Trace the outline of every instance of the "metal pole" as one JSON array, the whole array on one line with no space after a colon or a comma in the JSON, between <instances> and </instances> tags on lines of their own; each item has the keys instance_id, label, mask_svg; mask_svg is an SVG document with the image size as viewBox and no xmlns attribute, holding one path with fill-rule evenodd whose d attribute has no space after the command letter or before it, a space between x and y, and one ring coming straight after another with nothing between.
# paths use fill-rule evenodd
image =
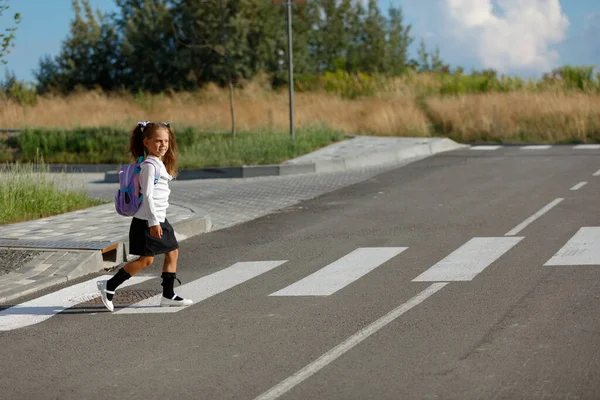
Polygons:
<instances>
[{"instance_id":1,"label":"metal pole","mask_svg":"<svg viewBox=\"0 0 600 400\"><path fill-rule=\"evenodd\" d=\"M290 129L290 134L294 139L294 108L293 71L292 29L292 0L287 0L287 17L288 39L288 64L289 86L289 107Z\"/></svg>"}]
</instances>

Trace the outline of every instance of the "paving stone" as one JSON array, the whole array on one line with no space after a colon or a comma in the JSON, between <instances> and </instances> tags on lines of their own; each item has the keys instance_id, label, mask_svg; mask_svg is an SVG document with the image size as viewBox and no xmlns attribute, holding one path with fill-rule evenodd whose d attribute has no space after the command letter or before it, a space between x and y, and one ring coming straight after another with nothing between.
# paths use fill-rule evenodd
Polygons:
<instances>
[{"instance_id":1,"label":"paving stone","mask_svg":"<svg viewBox=\"0 0 600 400\"><path fill-rule=\"evenodd\" d=\"M33 280L28 281L27 284L18 285L8 290L0 292L0 301L1 303L10 305L11 300L20 297L30 294L55 285L63 283L67 281L67 277L46 277L45 279Z\"/></svg>"},{"instance_id":2,"label":"paving stone","mask_svg":"<svg viewBox=\"0 0 600 400\"><path fill-rule=\"evenodd\" d=\"M44 261L49 264L55 263L54 262L59 260L62 255L62 253L54 252L54 253Z\"/></svg>"}]
</instances>

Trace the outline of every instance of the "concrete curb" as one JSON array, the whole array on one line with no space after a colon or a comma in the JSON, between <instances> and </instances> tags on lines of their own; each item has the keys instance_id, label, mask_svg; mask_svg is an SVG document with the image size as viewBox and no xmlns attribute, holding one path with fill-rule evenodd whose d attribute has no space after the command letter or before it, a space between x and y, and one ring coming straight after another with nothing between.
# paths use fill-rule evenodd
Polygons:
<instances>
[{"instance_id":1,"label":"concrete curb","mask_svg":"<svg viewBox=\"0 0 600 400\"><path fill-rule=\"evenodd\" d=\"M306 163L294 163L290 161L274 165L259 165L232 167L186 169L179 171L177 180L216 179L237 178L246 178L272 176L282 176L313 173L336 172L346 171L359 168L387 165L400 164L410 160L443 152L469 147L469 145L459 144L447 138L434 138L435 140L410 145L399 149L381 152L355 157L347 157L332 161L321 161ZM118 183L118 172L109 171L105 173L104 183Z\"/></svg>"},{"instance_id":2,"label":"concrete curb","mask_svg":"<svg viewBox=\"0 0 600 400\"><path fill-rule=\"evenodd\" d=\"M128 254L129 244L128 235L124 235L112 241L118 243L117 249L104 255L98 250L34 249L42 253L36 259L31 261L22 268L0 277L0 303L4 303L23 296L29 295L44 289L67 282L86 275L117 268L135 257ZM212 231L212 222L210 216L206 211L192 205L178 202L173 204L189 209L195 213L193 217L172 224L178 240L182 241L197 235ZM72 257L66 261L60 261L61 257L68 254ZM18 246L12 249L19 250ZM30 247L25 250L32 250Z\"/></svg>"}]
</instances>

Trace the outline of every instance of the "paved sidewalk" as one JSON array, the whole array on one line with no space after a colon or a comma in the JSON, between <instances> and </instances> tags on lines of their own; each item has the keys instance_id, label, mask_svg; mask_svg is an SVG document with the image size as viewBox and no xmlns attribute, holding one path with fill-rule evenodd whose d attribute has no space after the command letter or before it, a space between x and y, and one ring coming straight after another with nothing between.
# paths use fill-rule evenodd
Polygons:
<instances>
[{"instance_id":1,"label":"paved sidewalk","mask_svg":"<svg viewBox=\"0 0 600 400\"><path fill-rule=\"evenodd\" d=\"M370 178L380 173L439 152L464 147L446 139L431 139L357 137L325 148L287 163L317 162L319 166L329 162L328 172L281 176L234 179L208 179L172 182L171 205L168 218L175 228L180 240L210 230L222 229L245 222L297 203ZM111 204L39 220L10 225L0 226L0 247L6 246L8 240L12 248L26 248L26 244L41 246L42 253L23 267L6 275L0 276L0 303L70 279L116 265L127 258L127 235L130 219L118 215ZM88 190L91 195L111 201L118 184L114 183L102 183L101 174L82 174L74 177L87 183ZM114 241L119 242L119 250L107 260L96 248ZM96 250L84 250L87 243ZM71 248L56 249L61 246L66 247L81 247L75 250ZM343 168L335 168L335 164L343 164Z\"/></svg>"},{"instance_id":2,"label":"paved sidewalk","mask_svg":"<svg viewBox=\"0 0 600 400\"><path fill-rule=\"evenodd\" d=\"M13 250L33 250L41 252L21 268L0 276L0 304L21 296L92 273L111 268L131 258L128 253L128 230L131 219L116 214L113 203L32 221L0 226L0 248L9 248ZM211 225L210 217L204 211L193 206L173 203L169 209L169 221L174 227L179 240L205 232L210 231Z\"/></svg>"}]
</instances>

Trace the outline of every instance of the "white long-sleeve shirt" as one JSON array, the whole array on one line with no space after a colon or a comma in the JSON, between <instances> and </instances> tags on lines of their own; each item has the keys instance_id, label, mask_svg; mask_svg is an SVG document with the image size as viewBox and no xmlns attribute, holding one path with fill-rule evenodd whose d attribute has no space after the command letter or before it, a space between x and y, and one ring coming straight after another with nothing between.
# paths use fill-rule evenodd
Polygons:
<instances>
[{"instance_id":1,"label":"white long-sleeve shirt","mask_svg":"<svg viewBox=\"0 0 600 400\"><path fill-rule=\"evenodd\" d=\"M167 171L165 166L161 160L154 156L148 156L148 158L152 158L157 161L160 166L160 176L158 182L154 184L155 176L155 166L149 163L144 163L141 165L140 180L141 192L144 196L139 210L135 213L134 217L140 219L147 220L149 227L158 225L166 220L166 212L169 205L168 201L170 193L169 183L173 178Z\"/></svg>"}]
</instances>

